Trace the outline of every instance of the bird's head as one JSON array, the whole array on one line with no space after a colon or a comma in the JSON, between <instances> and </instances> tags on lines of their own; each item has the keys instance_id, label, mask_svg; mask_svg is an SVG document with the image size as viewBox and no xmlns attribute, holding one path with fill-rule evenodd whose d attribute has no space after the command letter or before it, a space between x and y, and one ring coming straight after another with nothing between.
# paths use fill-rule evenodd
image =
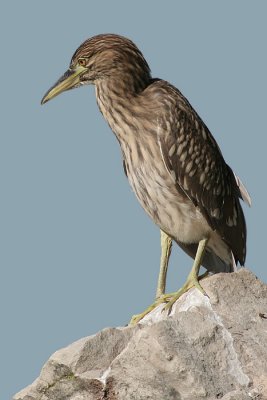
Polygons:
<instances>
[{"instance_id":1,"label":"bird's head","mask_svg":"<svg viewBox=\"0 0 267 400\"><path fill-rule=\"evenodd\" d=\"M121 79L127 81L131 80L137 86L136 90L150 80L150 70L148 65L142 54L132 41L124 37L113 34L103 34L92 37L81 44L72 57L69 68L61 78L47 91L42 100L41 104L45 103L64 91L72 89L87 84L92 84L111 77L117 79L119 84Z\"/></svg>"}]
</instances>

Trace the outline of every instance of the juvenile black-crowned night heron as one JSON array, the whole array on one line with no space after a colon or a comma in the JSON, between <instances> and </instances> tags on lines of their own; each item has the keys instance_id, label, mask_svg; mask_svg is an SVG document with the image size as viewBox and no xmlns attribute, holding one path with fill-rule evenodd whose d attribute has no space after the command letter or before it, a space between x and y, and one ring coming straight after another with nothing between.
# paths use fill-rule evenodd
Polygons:
<instances>
[{"instance_id":1,"label":"juvenile black-crowned night heron","mask_svg":"<svg viewBox=\"0 0 267 400\"><path fill-rule=\"evenodd\" d=\"M216 142L207 127L180 91L164 80L152 78L148 64L135 44L127 38L112 34L102 34L86 40L74 53L68 70L45 95L42 100L42 104L64 91L87 84L95 84L97 102L100 110L118 139L122 151L124 168L131 186L143 208L161 229L162 257L156 300L145 312L133 317L132 322L137 322L149 311L162 302L166 302L165 309L170 309L173 304L185 291L194 286L203 292L198 276L201 264L210 272L230 272L235 270L237 262L244 266L246 254L246 225L239 198L250 204L250 198L243 184L226 163ZM175 293L164 294L168 259L170 254L172 239L194 260L193 267L183 287Z\"/></svg>"}]
</instances>

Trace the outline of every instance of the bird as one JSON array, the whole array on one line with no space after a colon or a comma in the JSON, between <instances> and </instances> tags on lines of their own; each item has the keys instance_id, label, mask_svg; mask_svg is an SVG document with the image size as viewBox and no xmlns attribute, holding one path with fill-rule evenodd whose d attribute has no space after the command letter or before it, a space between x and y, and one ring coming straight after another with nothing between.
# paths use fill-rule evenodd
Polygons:
<instances>
[{"instance_id":1,"label":"bird","mask_svg":"<svg viewBox=\"0 0 267 400\"><path fill-rule=\"evenodd\" d=\"M244 265L246 257L246 241L247 235L246 224L240 200L252 205L249 193L240 179L226 162L215 139L204 122L183 94L172 84L162 79L152 77L150 68L142 53L132 40L118 34L108 33L94 36L84 41L73 54L68 70L59 79L44 95L41 101L42 105L64 91L90 84L95 86L96 101L101 112L117 139L122 153L123 167L131 187L144 210L160 229L162 251L159 277L155 301L141 313L133 316L129 324L136 324L158 305L164 302L164 309L169 312L177 299L191 288L195 287L205 294L198 271L202 265L207 271L204 276L210 273L227 272L234 272L239 264ZM192 268L184 285L174 293L165 294L167 268L173 241L194 260Z\"/></svg>"}]
</instances>

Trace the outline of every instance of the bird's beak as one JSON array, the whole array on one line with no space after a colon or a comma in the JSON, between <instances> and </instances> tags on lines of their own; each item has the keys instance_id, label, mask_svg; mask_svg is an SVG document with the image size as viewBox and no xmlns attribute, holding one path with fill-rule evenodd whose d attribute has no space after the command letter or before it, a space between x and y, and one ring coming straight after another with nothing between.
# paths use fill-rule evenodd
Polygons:
<instances>
[{"instance_id":1,"label":"bird's beak","mask_svg":"<svg viewBox=\"0 0 267 400\"><path fill-rule=\"evenodd\" d=\"M87 70L87 68L82 66L78 66L74 68L69 68L61 78L48 90L44 96L41 101L41 105L47 102L64 91L71 89L80 85L80 78Z\"/></svg>"}]
</instances>

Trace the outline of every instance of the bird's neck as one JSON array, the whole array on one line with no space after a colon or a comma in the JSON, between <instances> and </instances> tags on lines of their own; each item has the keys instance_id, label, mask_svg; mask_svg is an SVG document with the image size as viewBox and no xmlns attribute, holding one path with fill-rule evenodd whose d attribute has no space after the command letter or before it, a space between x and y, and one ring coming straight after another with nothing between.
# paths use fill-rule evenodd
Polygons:
<instances>
[{"instance_id":1,"label":"bird's neck","mask_svg":"<svg viewBox=\"0 0 267 400\"><path fill-rule=\"evenodd\" d=\"M138 129L137 122L133 111L137 106L143 91L148 85L150 81L140 79L139 81L129 76L122 76L124 77L105 79L95 83L97 103L101 112L120 142L124 141L126 136L134 134L134 131Z\"/></svg>"}]
</instances>

